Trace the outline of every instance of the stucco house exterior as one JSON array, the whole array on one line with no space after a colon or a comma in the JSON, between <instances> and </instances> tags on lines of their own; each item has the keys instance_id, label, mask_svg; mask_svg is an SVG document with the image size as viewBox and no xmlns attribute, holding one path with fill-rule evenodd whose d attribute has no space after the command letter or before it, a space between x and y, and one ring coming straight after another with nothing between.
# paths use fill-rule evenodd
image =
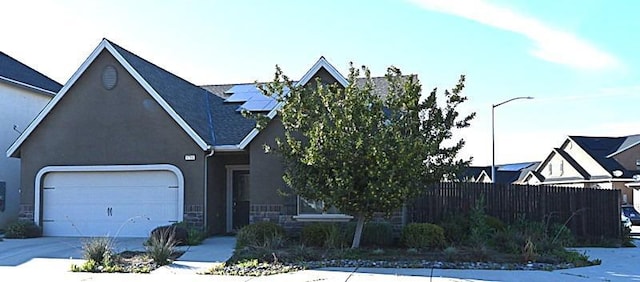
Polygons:
<instances>
[{"instance_id":1,"label":"stucco house exterior","mask_svg":"<svg viewBox=\"0 0 640 282\"><path fill-rule=\"evenodd\" d=\"M181 221L200 227L212 234L229 233L250 222L270 220L286 226L305 219L332 220L349 220L349 215L314 214L314 206L289 193L282 179L283 167L278 156L264 153L264 143L275 147L275 137L284 134L276 114L278 105L273 100L256 92L255 84L197 86L182 79L108 40L104 39L51 101L7 151L8 156L21 159L21 218L33 220L42 227L45 236L105 236L146 237L153 228ZM304 86L318 78L324 83L336 83L345 87L347 80L322 57L295 83ZM255 121L242 115L242 109L265 114L272 119L266 128L258 131ZM384 88L383 78L376 78L380 88Z\"/></svg>"},{"instance_id":2,"label":"stucco house exterior","mask_svg":"<svg viewBox=\"0 0 640 282\"><path fill-rule=\"evenodd\" d=\"M53 97L61 87L60 84L39 72L4 53L0 51L0 113L0 148L7 149ZM4 229L9 223L17 219L19 211L20 169L20 160L9 158L3 155L0 159L0 229Z\"/></svg>"},{"instance_id":3,"label":"stucco house exterior","mask_svg":"<svg viewBox=\"0 0 640 282\"><path fill-rule=\"evenodd\" d=\"M634 187L640 188L638 182L640 175L640 135L629 135L631 136L613 137L578 136L568 136L561 146L552 150L546 158L535 170L531 171L522 179L521 183L535 185L542 184L589 188L614 189L621 190L623 203L640 205L640 199L634 202L634 195L640 197Z\"/></svg>"}]
</instances>

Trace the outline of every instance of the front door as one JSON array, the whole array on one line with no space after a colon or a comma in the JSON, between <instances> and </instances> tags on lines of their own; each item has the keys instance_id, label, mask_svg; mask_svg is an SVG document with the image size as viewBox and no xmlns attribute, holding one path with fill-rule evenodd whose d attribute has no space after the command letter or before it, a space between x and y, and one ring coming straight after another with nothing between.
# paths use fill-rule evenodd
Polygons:
<instances>
[{"instance_id":1,"label":"front door","mask_svg":"<svg viewBox=\"0 0 640 282\"><path fill-rule=\"evenodd\" d=\"M250 201L250 184L249 177L250 175L248 170L232 170L232 212L233 224L232 228L236 231L249 223Z\"/></svg>"}]
</instances>

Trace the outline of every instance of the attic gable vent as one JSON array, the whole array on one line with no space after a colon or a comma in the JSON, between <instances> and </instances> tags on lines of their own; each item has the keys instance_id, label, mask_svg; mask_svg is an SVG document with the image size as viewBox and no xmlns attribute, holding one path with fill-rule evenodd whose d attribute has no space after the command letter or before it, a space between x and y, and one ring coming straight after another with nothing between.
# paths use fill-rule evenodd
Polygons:
<instances>
[{"instance_id":1,"label":"attic gable vent","mask_svg":"<svg viewBox=\"0 0 640 282\"><path fill-rule=\"evenodd\" d=\"M117 71L115 67L111 65L108 65L104 67L102 74L102 83L103 87L107 90L111 90L116 87L117 81Z\"/></svg>"}]
</instances>

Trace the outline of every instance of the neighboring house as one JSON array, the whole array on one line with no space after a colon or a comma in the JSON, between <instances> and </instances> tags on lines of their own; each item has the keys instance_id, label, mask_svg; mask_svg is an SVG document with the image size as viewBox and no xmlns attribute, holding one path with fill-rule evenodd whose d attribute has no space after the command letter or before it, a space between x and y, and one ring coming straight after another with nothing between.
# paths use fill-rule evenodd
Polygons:
<instances>
[{"instance_id":1,"label":"neighboring house","mask_svg":"<svg viewBox=\"0 0 640 282\"><path fill-rule=\"evenodd\" d=\"M0 52L0 146L5 151L46 105L60 88L60 84L2 52ZM12 159L2 156L0 160L0 229L4 229L8 223L17 219L19 210L20 194L20 160Z\"/></svg>"},{"instance_id":2,"label":"neighboring house","mask_svg":"<svg viewBox=\"0 0 640 282\"><path fill-rule=\"evenodd\" d=\"M181 221L204 228L211 234L231 233L249 222L269 220L288 226L300 215L316 212L317 203L308 203L291 194L285 195L286 188L282 179L283 167L279 157L264 152L263 144L275 145L275 136L283 136L283 128L276 115L277 101L260 94L255 85L246 84L199 87L182 79L105 39L96 48L62 89L7 151L8 156L22 159L21 217L33 220L43 228L44 236L113 236L146 237L154 227ZM296 84L304 86L318 78L324 83L347 84L347 80L324 59L320 58ZM267 127L259 131L255 128L256 122L243 116L240 109L264 113L273 119ZM348 220L346 215L316 215L311 216L321 220Z\"/></svg>"},{"instance_id":3,"label":"neighboring house","mask_svg":"<svg viewBox=\"0 0 640 282\"><path fill-rule=\"evenodd\" d=\"M517 183L526 176L528 172L536 168L540 162L524 162L522 163L517 163L496 165L496 178L495 183L508 184ZM463 180L472 182L492 183L491 172L491 166L470 166L463 171Z\"/></svg>"},{"instance_id":4,"label":"neighboring house","mask_svg":"<svg viewBox=\"0 0 640 282\"><path fill-rule=\"evenodd\" d=\"M620 137L604 137L570 136L563 142L559 148L554 148L544 161L534 170L530 172L522 179L521 184L543 184L590 188L621 189L623 203L634 203L640 206L640 199L634 202L634 193L637 194L632 187L637 187L639 183L633 179L640 180L640 134Z\"/></svg>"}]
</instances>

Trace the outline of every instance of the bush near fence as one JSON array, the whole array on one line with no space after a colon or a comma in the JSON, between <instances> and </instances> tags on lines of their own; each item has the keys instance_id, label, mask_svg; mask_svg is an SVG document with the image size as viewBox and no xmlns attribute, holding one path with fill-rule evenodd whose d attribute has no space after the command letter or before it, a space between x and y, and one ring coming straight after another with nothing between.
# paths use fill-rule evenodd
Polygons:
<instances>
[{"instance_id":1,"label":"bush near fence","mask_svg":"<svg viewBox=\"0 0 640 282\"><path fill-rule=\"evenodd\" d=\"M459 182L443 182L425 188L424 193L419 197L407 203L406 222L439 222L449 215L458 214L468 214L476 202L483 198L485 205L485 213L500 219L504 222L510 224L522 219L530 221L542 221L549 224L554 223L565 224L572 232L576 238L584 239L605 238L621 238L622 230L620 222L620 204L621 194L619 190L538 185L523 185Z\"/></svg>"}]
</instances>

